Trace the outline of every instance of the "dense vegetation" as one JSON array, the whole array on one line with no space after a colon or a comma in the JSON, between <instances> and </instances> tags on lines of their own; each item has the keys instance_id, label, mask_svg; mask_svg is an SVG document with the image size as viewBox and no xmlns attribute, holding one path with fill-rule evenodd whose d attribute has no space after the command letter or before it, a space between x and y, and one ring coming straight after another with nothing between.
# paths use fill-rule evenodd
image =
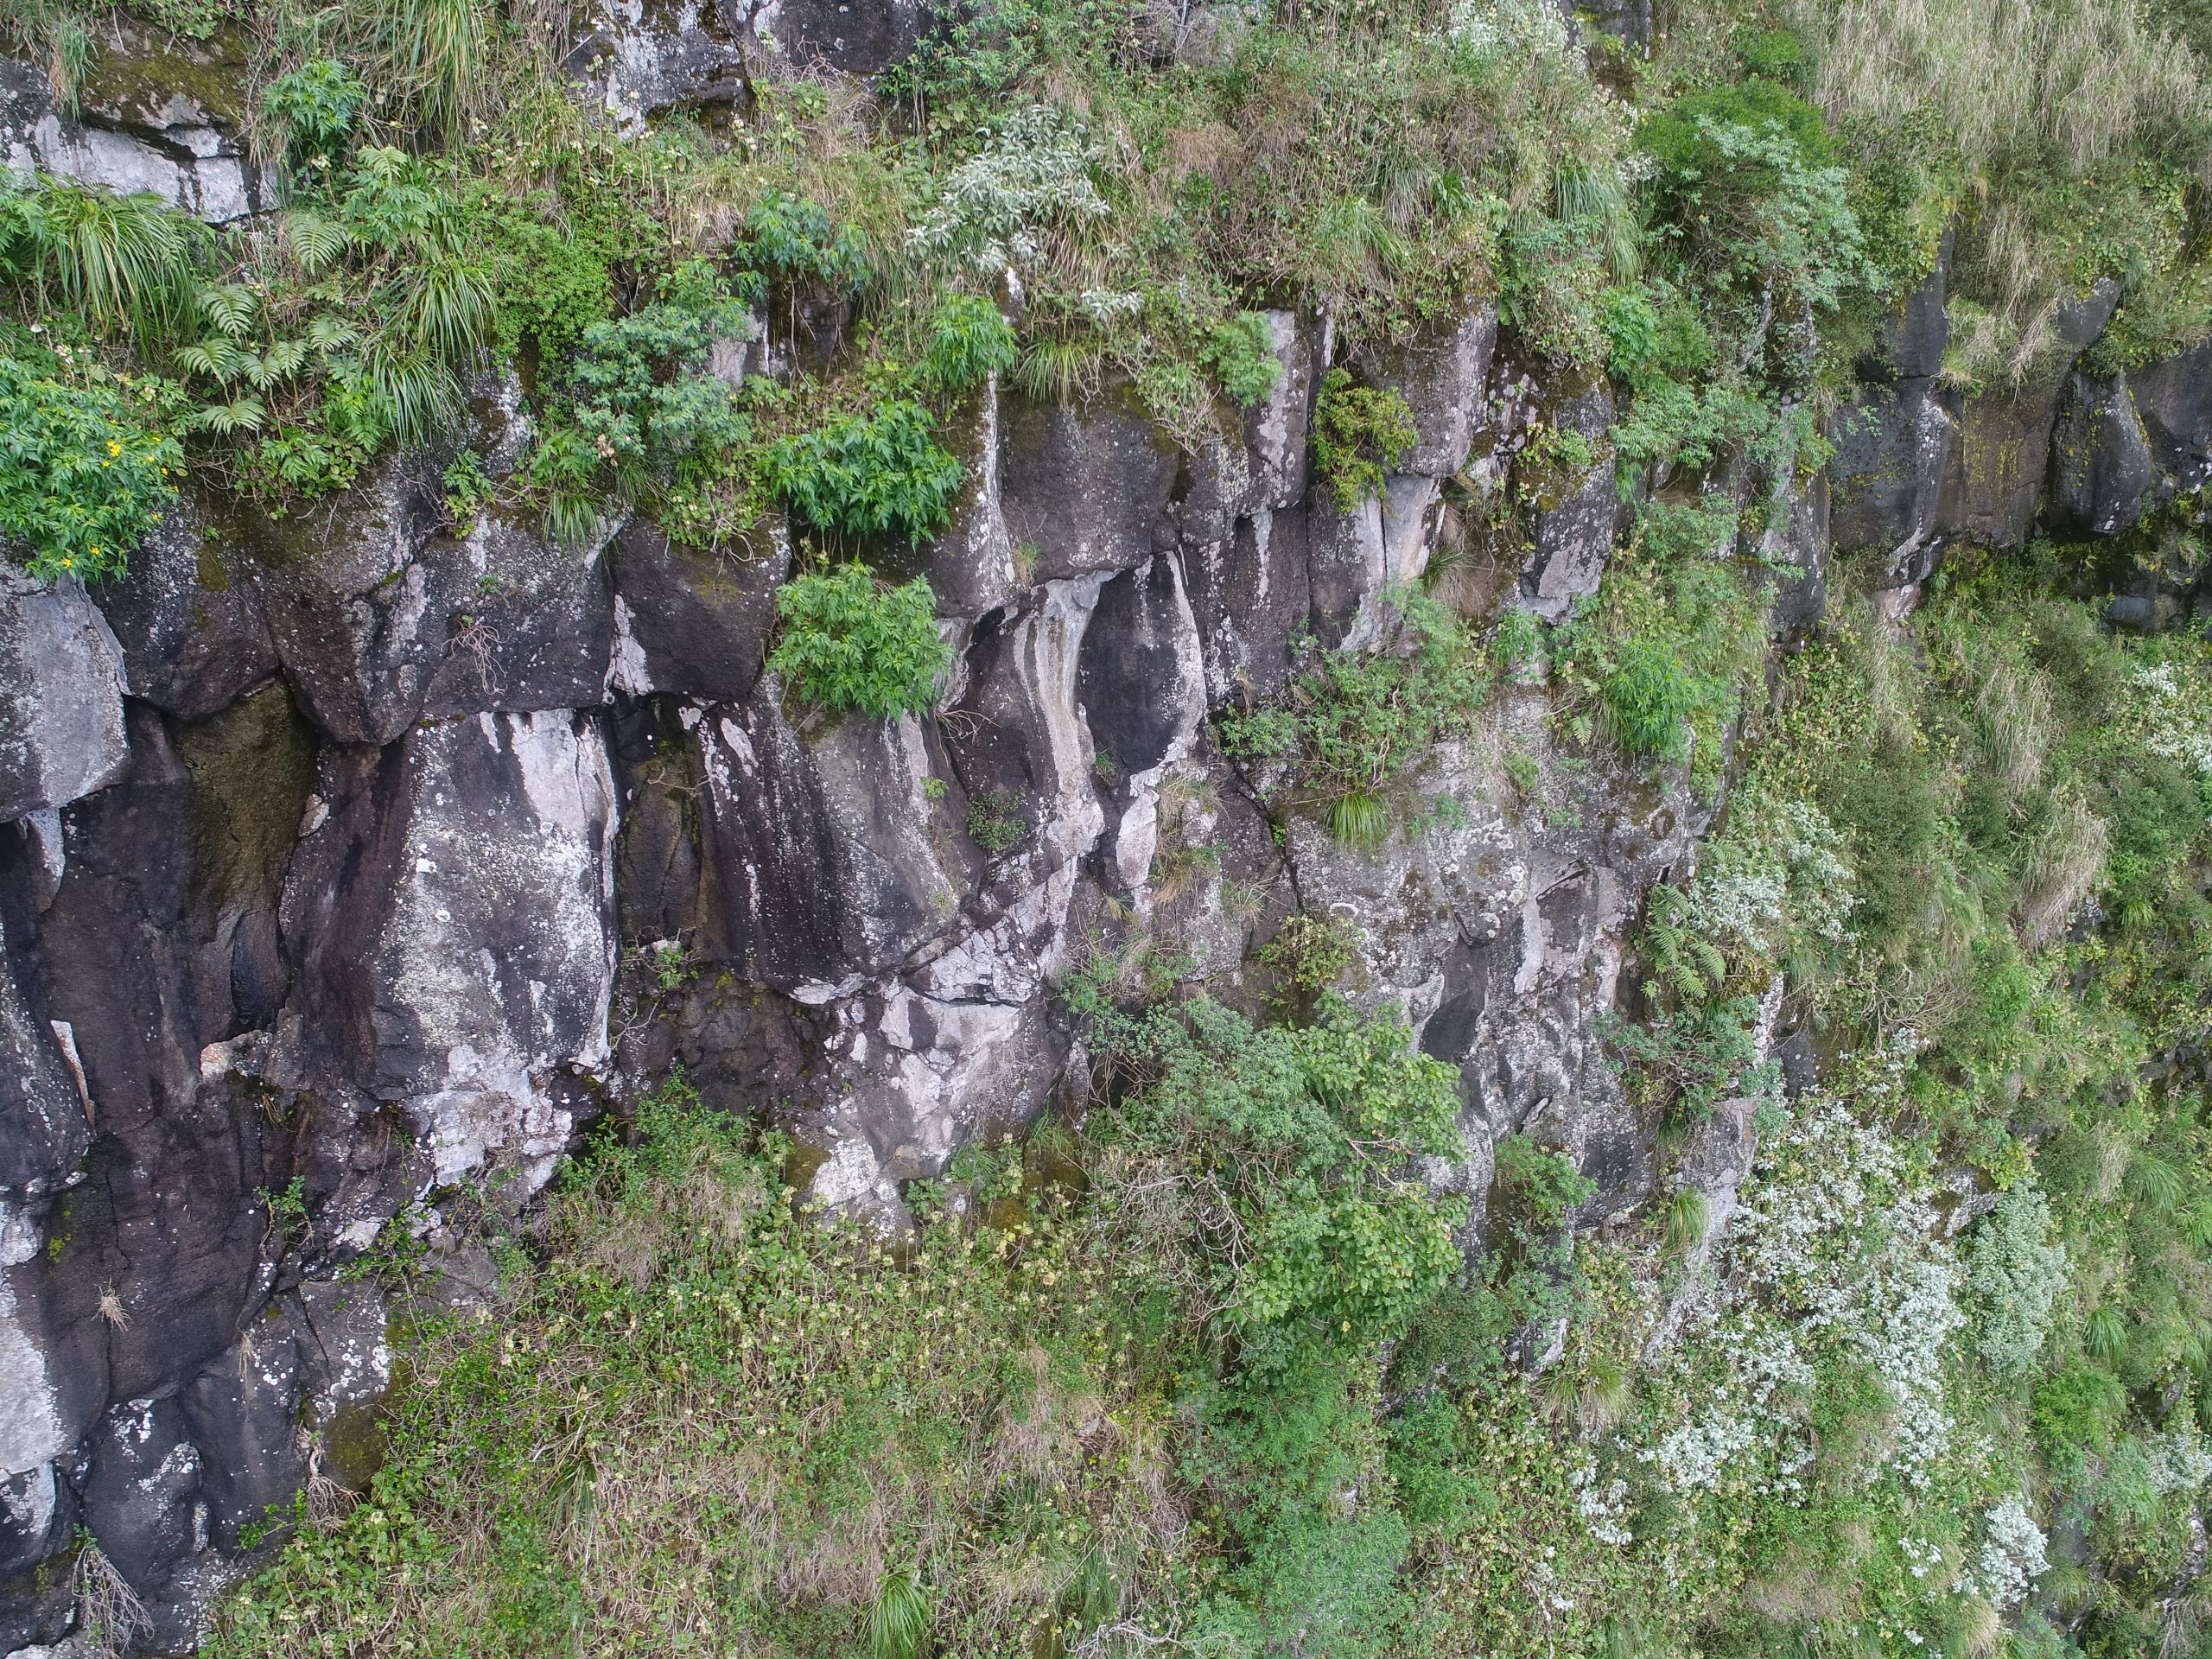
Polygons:
<instances>
[{"instance_id":1,"label":"dense vegetation","mask_svg":"<svg viewBox=\"0 0 2212 1659\"><path fill-rule=\"evenodd\" d=\"M1457 1153L1455 1074L1414 1053L1390 1014L1359 1019L1327 988L1349 958L1325 924L1305 920L1270 949L1285 1024L1260 1025L1163 979L1133 1013L1102 969L1069 988L1106 1066L1087 1109L957 1159L946 1181L911 1188L919 1230L897 1243L796 1209L791 1147L667 1084L577 1161L542 1220L508 1239L497 1317L425 1318L390 1417L393 1453L365 1503L310 1520L276 1570L232 1605L220 1652L1138 1652L1705 1654L2197 1652L2196 1496L2212 1470L2203 1255L2212 1235L2201 1078L2152 1063L2202 1029L2208 912L2193 874L2212 848L2212 654L2199 642L2121 645L2031 565L1992 563L1957 579L1904 637L1848 620L1794 664L1698 876L1652 912L1646 1022L1622 1033L1623 1074L1656 1122L1662 1179L1645 1211L1592 1236L1564 1225L1592 1190L1564 1158L1518 1137L1499 1144L1479 1266L1462 1264L1464 1206L1416 1178L1419 1156ZM1774 975L1830 1054L1820 1088L1787 1099L1741 1029ZM1757 1120L1759 1157L1726 1225L1676 1172L1723 1103Z\"/></svg>"},{"instance_id":2,"label":"dense vegetation","mask_svg":"<svg viewBox=\"0 0 2212 1659\"><path fill-rule=\"evenodd\" d=\"M227 1654L850 1653L1760 1655L2212 1653L2199 1495L2212 1464L2212 1185L2201 1053L2211 952L2212 662L2197 638L2123 641L2100 624L2083 549L1955 554L1910 625L1878 620L1845 570L1821 630L1769 674L1764 538L1792 485L1827 459L1821 418L1878 359L1882 325L1954 237L1948 380L2002 391L2050 372L2058 307L2108 276L2122 295L2093 366L2133 366L2205 333L2212 12L2073 0L1723 0L1666 6L1652 54L1573 38L1548 3L1291 6L1179 57L1169 13L1110 0L1000 0L964 11L879 89L769 77L727 134L676 120L626 139L558 88L552 21L444 0L228 11L161 1L151 21L188 35L243 28L266 48L251 113L288 206L230 232L52 181L0 192L0 525L38 575L113 579L183 474L282 514L348 485L395 444L448 444L472 375L514 366L537 419L528 458L496 480L456 461L454 487L591 547L618 504L734 556L780 512L803 545L772 663L799 695L871 718L927 709L947 667L926 584L882 585L871 565L942 531L959 497L958 424L988 377L1063 398L1124 384L1185 445L1274 389L1262 308L1327 306L1349 346L1392 341L1494 295L1517 360L1614 387L1611 431L1532 433L1509 476L1450 486L1462 535L1422 591L1391 594L1381 651L1304 653L1293 695L1222 721L1216 736L1279 816L1312 810L1355 847L1421 830L1402 787L1440 744L1484 731L1498 684L1543 688L1570 765L1675 770L1724 810L1691 874L1653 895L1611 1047L1661 1161L1654 1202L1596 1234L1569 1225L1589 1186L1554 1151L1508 1138L1468 1256L1465 1208L1413 1176L1455 1146L1453 1079L1330 994L1349 953L1319 918L1294 918L1267 961L1289 989L1262 1024L1154 976L1141 997L1090 977L1065 988L1101 1064L1090 1101L912 1191L918 1232L894 1243L794 1213L792 1149L664 1084L574 1165L541 1219L506 1234L497 1318L419 1319L385 1468L364 1502L302 1509L290 1547L228 1610ZM1483 557L1519 566L1535 513L1610 460L1635 518L1597 596L1560 626L1459 601ZM1412 440L1393 389L1337 372L1320 385L1314 454L1329 499L1355 511ZM7 26L66 82L93 72L94 20L52 0L8 0ZM1690 1152L1726 1112L1756 1123L1759 1160L1728 1217L1685 1177ZM1821 1083L1789 1098L1756 1034L1775 1015L1817 1049ZM780 373L715 376L715 346L760 332ZM1527 810L1555 804L1534 758L1508 754L1503 772ZM2145 535L2199 537L2186 501Z\"/></svg>"}]
</instances>

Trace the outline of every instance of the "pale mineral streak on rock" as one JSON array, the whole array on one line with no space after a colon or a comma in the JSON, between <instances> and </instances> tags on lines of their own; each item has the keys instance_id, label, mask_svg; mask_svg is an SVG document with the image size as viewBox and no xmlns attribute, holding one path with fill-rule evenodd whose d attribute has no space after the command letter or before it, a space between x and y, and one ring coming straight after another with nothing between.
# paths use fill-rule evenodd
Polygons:
<instances>
[{"instance_id":1,"label":"pale mineral streak on rock","mask_svg":"<svg viewBox=\"0 0 2212 1659\"><path fill-rule=\"evenodd\" d=\"M0 823L67 804L116 780L128 763L123 706L124 672L122 650L101 611L74 581L44 585L0 567Z\"/></svg>"}]
</instances>

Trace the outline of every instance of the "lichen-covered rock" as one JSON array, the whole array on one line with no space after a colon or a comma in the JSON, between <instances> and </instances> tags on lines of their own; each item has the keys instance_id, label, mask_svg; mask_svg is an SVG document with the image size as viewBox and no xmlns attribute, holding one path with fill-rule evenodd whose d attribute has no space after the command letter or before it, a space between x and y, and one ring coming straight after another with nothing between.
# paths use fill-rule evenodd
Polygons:
<instances>
[{"instance_id":1,"label":"lichen-covered rock","mask_svg":"<svg viewBox=\"0 0 2212 1659\"><path fill-rule=\"evenodd\" d=\"M1520 578L1522 607L1549 621L1563 620L1577 601L1595 594L1609 560L1621 513L1614 462L1607 436L1616 415L1611 385L1602 377L1563 399L1548 423L1557 431L1574 434L1589 443L1597 460L1566 482L1554 498L1538 501L1532 555Z\"/></svg>"},{"instance_id":2,"label":"lichen-covered rock","mask_svg":"<svg viewBox=\"0 0 2212 1659\"><path fill-rule=\"evenodd\" d=\"M429 458L394 459L310 517L277 521L244 513L239 535L287 677L315 724L340 742L387 744L421 718L466 713L591 706L604 696L614 635L612 592L596 546L565 549L499 510L485 509L462 534L454 534Z\"/></svg>"},{"instance_id":3,"label":"lichen-covered rock","mask_svg":"<svg viewBox=\"0 0 2212 1659\"><path fill-rule=\"evenodd\" d=\"M1301 511L1268 512L1236 520L1231 535L1221 541L1185 545L1182 564L1201 645L1210 702L1216 708L1277 696L1289 681L1293 639L1306 623L1313 607L1307 548L1308 516Z\"/></svg>"},{"instance_id":4,"label":"lichen-covered rock","mask_svg":"<svg viewBox=\"0 0 2212 1659\"><path fill-rule=\"evenodd\" d=\"M1191 461L1180 499L1173 504L1184 581L1200 639L1209 701L1213 707L1278 694L1287 682L1292 639L1306 624L1313 601L1307 559L1308 517L1303 502L1310 482L1309 423L1313 386L1314 342L1294 313L1276 310L1266 314L1271 347L1282 369L1268 397L1243 416L1240 434L1225 423L1205 450Z\"/></svg>"},{"instance_id":5,"label":"lichen-covered rock","mask_svg":"<svg viewBox=\"0 0 2212 1659\"><path fill-rule=\"evenodd\" d=\"M2022 546L2032 533L2051 473L2050 453L2053 423L2075 359L2101 334L2115 308L2121 290L2119 283L2104 277L2083 295L2055 306L2049 327L2054 353L2015 389L1967 397L1960 410L1962 489L1956 528L1967 540L1994 547Z\"/></svg>"},{"instance_id":6,"label":"lichen-covered rock","mask_svg":"<svg viewBox=\"0 0 2212 1659\"><path fill-rule=\"evenodd\" d=\"M453 1182L498 1154L518 1168L524 1192L540 1184L567 1141L572 1121L568 1089L604 1065L614 960L613 881L616 805L606 746L591 720L558 710L479 715L422 728L381 751L344 751L326 758L317 795L328 806L292 863L283 903L284 935L296 949L307 1012L327 1051L359 1089L404 1110L439 1185Z\"/></svg>"},{"instance_id":7,"label":"lichen-covered rock","mask_svg":"<svg viewBox=\"0 0 2212 1659\"><path fill-rule=\"evenodd\" d=\"M1965 399L1961 412L1961 450L1964 484L1959 529L1967 539L1995 547L2019 546L2032 534L2049 478L2051 430L2056 410L2058 388L2025 388L2017 394L1974 397Z\"/></svg>"},{"instance_id":8,"label":"lichen-covered rock","mask_svg":"<svg viewBox=\"0 0 2212 1659\"><path fill-rule=\"evenodd\" d=\"M697 747L703 876L700 941L712 955L751 978L818 1003L889 969L950 920L966 882L968 859L950 799L931 798L926 781L944 775L918 721L815 718L806 736L784 715L782 686L766 676L748 702L685 712Z\"/></svg>"},{"instance_id":9,"label":"lichen-covered rock","mask_svg":"<svg viewBox=\"0 0 2212 1659\"><path fill-rule=\"evenodd\" d=\"M16 173L45 172L128 194L143 191L213 224L228 223L272 205L261 175L248 153L238 101L248 79L245 43L234 29L219 31L210 41L196 43L124 22L104 39L73 109L61 105L41 68L11 59L0 59L0 156Z\"/></svg>"},{"instance_id":10,"label":"lichen-covered rock","mask_svg":"<svg viewBox=\"0 0 2212 1659\"><path fill-rule=\"evenodd\" d=\"M593 31L569 53L566 66L595 92L601 103L624 132L633 135L642 130L648 116L675 106L728 105L749 99L745 48L715 0L602 0Z\"/></svg>"},{"instance_id":11,"label":"lichen-covered rock","mask_svg":"<svg viewBox=\"0 0 2212 1659\"><path fill-rule=\"evenodd\" d=\"M1825 475L1816 475L1801 484L1793 478L1776 480L1766 500L1766 521L1752 550L1764 566L1777 572L1777 585L1769 608L1769 629L1777 639L1796 635L1819 620L1826 610L1829 543L1829 491Z\"/></svg>"},{"instance_id":12,"label":"lichen-covered rock","mask_svg":"<svg viewBox=\"0 0 2212 1659\"><path fill-rule=\"evenodd\" d=\"M1372 353L1361 365L1374 384L1395 390L1407 402L1418 435L1414 445L1397 463L1403 472L1439 479L1456 475L1467 463L1473 446L1499 324L1495 302L1476 302L1450 323L1402 346Z\"/></svg>"},{"instance_id":13,"label":"lichen-covered rock","mask_svg":"<svg viewBox=\"0 0 2212 1659\"><path fill-rule=\"evenodd\" d=\"M121 649L100 612L75 582L41 585L0 564L0 823L67 804L111 783L127 761L123 705L124 669Z\"/></svg>"},{"instance_id":14,"label":"lichen-covered rock","mask_svg":"<svg viewBox=\"0 0 2212 1659\"><path fill-rule=\"evenodd\" d=\"M1389 839L1373 852L1344 847L1313 815L1295 811L1287 820L1289 864L1306 907L1344 918L1357 939L1359 964L1351 985L1363 1001L1401 1003L1427 1052L1459 1066L1465 1103L1460 1126L1478 1160L1496 1137L1518 1129L1569 1151L1601 1189L1592 1214L1631 1204L1649 1183L1649 1160L1601 1047L1600 1018L1614 1007L1617 978L1645 887L1689 849L1709 812L1693 804L1682 781L1599 769L1548 772L1529 810L1505 810L1495 803L1516 798L1498 760L1506 741L1539 757L1548 751L1541 695L1522 695L1507 712L1500 731L1440 750L1433 763L1398 786Z\"/></svg>"}]
</instances>

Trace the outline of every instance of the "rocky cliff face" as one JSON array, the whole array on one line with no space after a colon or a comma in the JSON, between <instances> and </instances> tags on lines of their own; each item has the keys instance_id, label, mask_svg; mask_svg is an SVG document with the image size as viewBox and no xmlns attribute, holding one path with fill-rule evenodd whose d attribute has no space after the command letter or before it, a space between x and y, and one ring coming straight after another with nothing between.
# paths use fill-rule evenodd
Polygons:
<instances>
[{"instance_id":1,"label":"rocky cliff face","mask_svg":"<svg viewBox=\"0 0 2212 1659\"><path fill-rule=\"evenodd\" d=\"M60 1639L71 1617L70 1545L83 1527L147 1607L146 1650L187 1651L211 1598L243 1567L264 1514L318 1475L359 1478L359 1412L390 1380L377 1294L346 1268L394 1225L443 1250L450 1203L520 1204L610 1098L679 1063L710 1103L773 1116L799 1137L814 1197L901 1226L900 1183L938 1173L964 1141L1034 1116L1085 1065L1055 986L1147 944L1233 1001L1258 947L1294 909L1342 917L1357 946L1347 990L1407 1007L1425 1050L1460 1067L1470 1165L1434 1177L1480 1199L1495 1138L1523 1128L1571 1150L1599 1185L1591 1220L1648 1190L1650 1147L1599 1051L1645 891L1686 860L1718 806L1676 774L1560 762L1541 688L1510 690L1492 721L1401 785L1407 808L1380 849L1352 849L1217 750L1210 718L1283 690L1300 642L1382 649L1385 591L1424 575L1465 480L1503 475L1533 414L1602 440L1611 394L1522 372L1481 306L1364 372L1406 396L1420 435L1378 497L1348 512L1312 480L1307 424L1333 345L1326 318L1271 314L1277 390L1185 454L1112 388L1070 407L987 388L970 411L969 490L953 530L906 562L931 580L957 663L938 714L887 723L806 709L763 666L787 543L709 558L636 521L579 552L489 512L463 531L448 520L435 455L400 456L336 501L283 524L204 500L174 516L112 592L0 586L0 1653ZM2073 372L2004 400L1963 399L1941 385L1942 271L1896 320L1883 380L1841 419L1827 479L1745 482L1764 499L1777 639L1817 618L1830 552L1877 560L1902 605L1955 537L2017 544L2042 524L2107 538L2212 477L2212 347L2106 381ZM125 184L163 157L162 194L218 219L257 200L215 112L175 104L61 120L32 84L5 81L0 113L37 163ZM1595 589L1617 531L1615 480L1604 462L1541 510L1519 566L1490 572L1491 592L1553 618ZM611 33L605 95L619 109L706 95L732 25L718 12ZM2145 569L2123 582L2114 618L2151 626L2196 602L2196 572ZM493 471L514 464L515 396L483 387L471 441ZM831 24L760 7L742 28L803 44ZM823 36L842 67L900 49L888 38ZM2062 331L2086 347L2113 306L2093 291ZM1716 1192L1741 1176L1748 1141L1710 1158Z\"/></svg>"}]
</instances>

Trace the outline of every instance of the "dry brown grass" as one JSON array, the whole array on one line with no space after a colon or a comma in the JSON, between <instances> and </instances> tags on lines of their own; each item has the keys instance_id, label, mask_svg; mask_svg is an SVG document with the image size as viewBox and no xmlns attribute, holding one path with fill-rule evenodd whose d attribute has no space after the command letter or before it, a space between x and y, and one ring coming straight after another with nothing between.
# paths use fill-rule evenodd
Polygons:
<instances>
[{"instance_id":1,"label":"dry brown grass","mask_svg":"<svg viewBox=\"0 0 2212 1659\"><path fill-rule=\"evenodd\" d=\"M1864 117L1889 125L1933 111L1971 168L1986 168L2006 149L2030 137L2047 143L2075 169L2092 168L2154 128L2202 116L2209 94L2204 71L2186 43L2153 27L2130 0L1847 0L1838 6L1803 3L1792 8L1798 28L1820 45L1815 95L1834 118Z\"/></svg>"},{"instance_id":2,"label":"dry brown grass","mask_svg":"<svg viewBox=\"0 0 2212 1659\"><path fill-rule=\"evenodd\" d=\"M2082 906L2103 874L2109 838L2107 823L2079 792L2067 791L2056 798L2031 840L2012 915L2025 948L2033 950L2054 938Z\"/></svg>"}]
</instances>

